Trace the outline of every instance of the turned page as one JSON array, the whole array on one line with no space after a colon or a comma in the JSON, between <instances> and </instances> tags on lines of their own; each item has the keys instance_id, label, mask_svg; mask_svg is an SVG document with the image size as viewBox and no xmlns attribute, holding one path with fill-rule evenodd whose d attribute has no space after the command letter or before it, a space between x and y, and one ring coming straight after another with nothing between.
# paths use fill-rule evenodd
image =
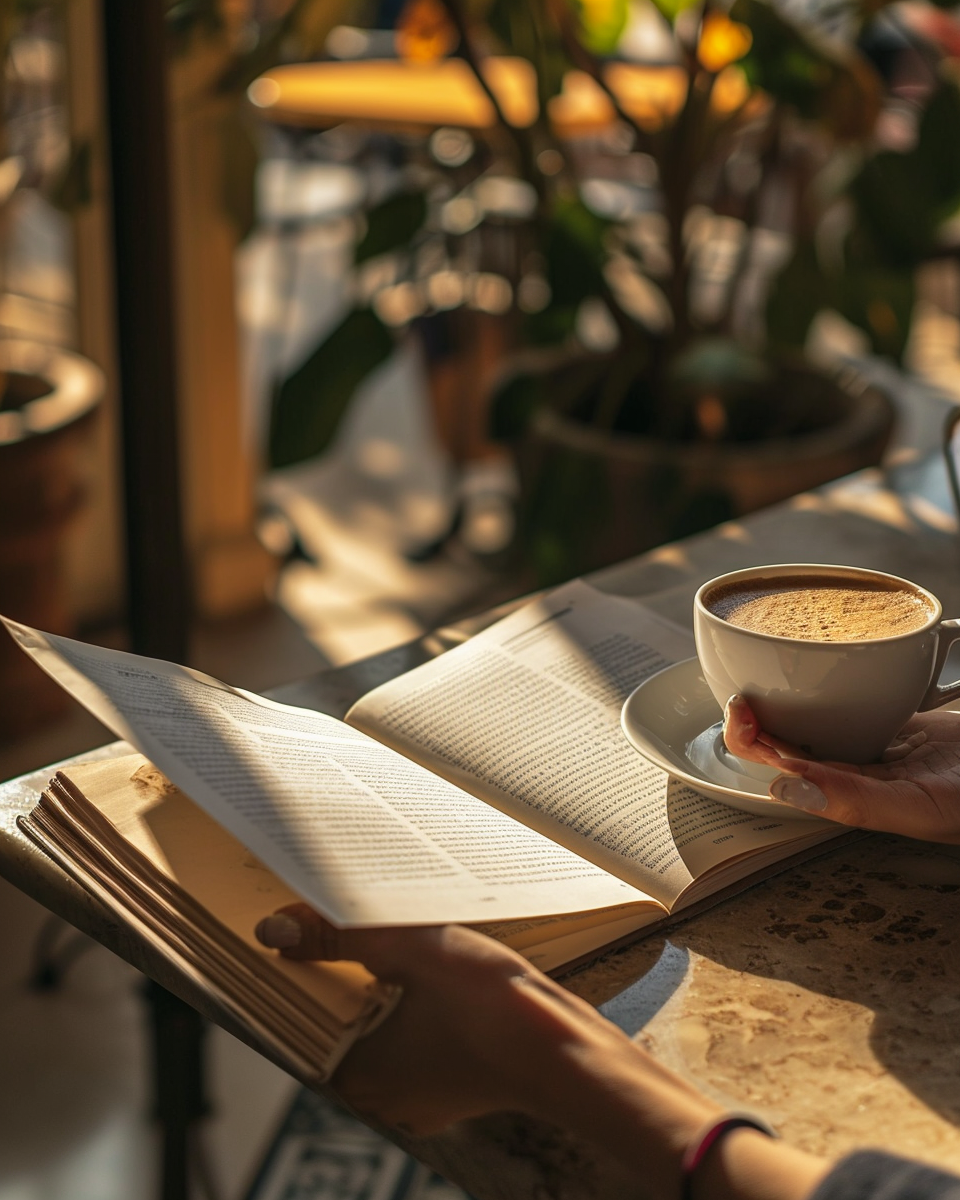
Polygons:
<instances>
[{"instance_id":1,"label":"turned page","mask_svg":"<svg viewBox=\"0 0 960 1200\"><path fill-rule=\"evenodd\" d=\"M536 600L460 646L367 694L348 712L347 721L499 807L671 906L694 881L721 863L809 834L809 822L763 818L725 806L672 779L631 748L620 728L620 711L629 693L653 672L694 654L693 636L634 601L604 594L578 580Z\"/></svg>"},{"instance_id":2,"label":"turned page","mask_svg":"<svg viewBox=\"0 0 960 1200\"><path fill-rule=\"evenodd\" d=\"M132 745L301 896L337 924L348 925L406 924L515 919L652 901L647 895L331 716L276 703L229 686L191 669L45 634L7 620L7 628L26 652L109 728Z\"/></svg>"}]
</instances>

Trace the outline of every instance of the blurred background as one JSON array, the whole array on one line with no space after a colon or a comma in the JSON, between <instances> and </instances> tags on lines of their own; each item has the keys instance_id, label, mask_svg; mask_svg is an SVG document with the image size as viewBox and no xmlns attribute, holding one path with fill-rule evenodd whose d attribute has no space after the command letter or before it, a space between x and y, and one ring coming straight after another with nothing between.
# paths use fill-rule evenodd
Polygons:
<instances>
[{"instance_id":1,"label":"blurred background","mask_svg":"<svg viewBox=\"0 0 960 1200\"><path fill-rule=\"evenodd\" d=\"M0 0L0 612L38 627L191 663L237 685L261 690L392 647L459 617L716 525L861 468L919 459L935 448L912 437L910 401L920 388L953 405L960 397L960 22L957 5L908 0L235 0ZM0 1156L0 1199L131 1195L146 1124L131 977L102 950L83 956L72 1000L22 992L43 912L3 885L10 948L5 995L7 1030L57 1031L55 1056L32 1058L7 1076L34 1086L3 1091L7 1147ZM8 779L108 740L10 645L0 647L0 778ZM215 1140L225 1196L244 1195L291 1095L290 1083L225 1038L217 1043ZM77 1099L56 1109L60 1140L41 1117L68 1062ZM103 1041L73 1037L91 1010L103 1012ZM418 1194L440 1195L438 1181L417 1177Z\"/></svg>"},{"instance_id":2,"label":"blurred background","mask_svg":"<svg viewBox=\"0 0 960 1200\"><path fill-rule=\"evenodd\" d=\"M156 0L132 18L94 0L4 0L0 282L0 611L32 624L193 662L258 687L394 645L464 613L708 527L879 460L894 443L899 371L956 389L960 177L957 14L950 5L654 0L414 0L374 3L345 0ZM0 659L0 775L49 762L51 739L89 739L59 695L10 649Z\"/></svg>"}]
</instances>

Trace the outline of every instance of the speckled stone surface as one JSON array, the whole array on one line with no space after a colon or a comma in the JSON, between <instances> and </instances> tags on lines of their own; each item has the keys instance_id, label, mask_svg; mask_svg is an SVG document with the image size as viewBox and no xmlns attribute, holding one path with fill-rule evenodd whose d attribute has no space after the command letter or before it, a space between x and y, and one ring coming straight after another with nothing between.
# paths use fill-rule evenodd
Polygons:
<instances>
[{"instance_id":1,"label":"speckled stone surface","mask_svg":"<svg viewBox=\"0 0 960 1200\"><path fill-rule=\"evenodd\" d=\"M727 1105L760 1110L797 1146L832 1157L870 1143L960 1170L960 847L936 846L873 834L776 877L691 920L607 958L570 980L568 985L597 1004L609 1000L604 1010L632 1033L645 1020L640 1036L656 1056Z\"/></svg>"}]
</instances>

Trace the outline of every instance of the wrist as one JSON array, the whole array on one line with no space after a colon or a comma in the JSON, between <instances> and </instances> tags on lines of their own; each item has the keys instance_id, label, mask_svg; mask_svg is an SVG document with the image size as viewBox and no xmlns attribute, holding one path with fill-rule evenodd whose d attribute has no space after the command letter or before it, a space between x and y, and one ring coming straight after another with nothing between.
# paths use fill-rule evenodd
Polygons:
<instances>
[{"instance_id":1,"label":"wrist","mask_svg":"<svg viewBox=\"0 0 960 1200\"><path fill-rule=\"evenodd\" d=\"M803 1200L810 1195L829 1170L830 1165L827 1161L773 1139L754 1129L738 1128L721 1140L706 1156L691 1181L690 1200Z\"/></svg>"},{"instance_id":2,"label":"wrist","mask_svg":"<svg viewBox=\"0 0 960 1200\"><path fill-rule=\"evenodd\" d=\"M722 1107L665 1067L585 1003L543 977L522 975L514 977L514 1001L525 1013L523 1044L515 1048L527 1061L522 1092L511 1092L521 1109L590 1142L633 1171L649 1195L660 1200L680 1200L684 1159L710 1122L724 1115ZM828 1164L749 1128L737 1128L712 1147L697 1170L689 1200L804 1200L826 1172Z\"/></svg>"},{"instance_id":3,"label":"wrist","mask_svg":"<svg viewBox=\"0 0 960 1200\"><path fill-rule=\"evenodd\" d=\"M690 1141L683 1155L680 1168L680 1200L695 1200L702 1190L704 1196L713 1194L713 1188L708 1192L703 1185L709 1166L709 1158L722 1150L722 1143L738 1131L747 1130L758 1133L769 1139L777 1139L778 1135L775 1130L760 1118L744 1113L727 1112L713 1118Z\"/></svg>"},{"instance_id":4,"label":"wrist","mask_svg":"<svg viewBox=\"0 0 960 1200\"><path fill-rule=\"evenodd\" d=\"M725 1115L723 1108L666 1068L592 1009L587 1020L562 1000L552 1014L558 1025L543 1072L534 1077L526 1111L590 1142L633 1171L656 1200L681 1200L684 1160L710 1123ZM804 1200L827 1170L826 1163L749 1128L735 1128L705 1153L692 1181L688 1200Z\"/></svg>"},{"instance_id":5,"label":"wrist","mask_svg":"<svg viewBox=\"0 0 960 1200\"><path fill-rule=\"evenodd\" d=\"M622 1033L612 1028L613 1037L582 1030L562 1046L557 1057L556 1087L551 1088L538 1115L592 1143L645 1179L651 1195L668 1200L678 1200L683 1154L707 1123L721 1113L720 1107L663 1066Z\"/></svg>"}]
</instances>

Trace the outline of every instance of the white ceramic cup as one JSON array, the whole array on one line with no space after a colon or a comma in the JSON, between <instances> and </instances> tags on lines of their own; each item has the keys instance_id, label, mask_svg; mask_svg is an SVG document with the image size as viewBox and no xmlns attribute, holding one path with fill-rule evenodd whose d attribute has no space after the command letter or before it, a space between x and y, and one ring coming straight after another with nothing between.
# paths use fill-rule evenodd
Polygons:
<instances>
[{"instance_id":1,"label":"white ceramic cup","mask_svg":"<svg viewBox=\"0 0 960 1200\"><path fill-rule=\"evenodd\" d=\"M738 570L710 580L699 588L694 601L694 624L697 652L705 680L721 707L735 692L743 695L755 713L762 729L801 748L817 758L858 763L876 762L912 714L940 706L960 696L960 680L941 687L938 680L950 647L960 636L960 619L943 619L940 602L928 590L900 577L856 567L815 564L779 564ZM710 610L705 601L722 587L785 577L861 581L906 589L923 599L929 615L922 625L905 633L850 641L823 641L774 635L738 627Z\"/></svg>"}]
</instances>

